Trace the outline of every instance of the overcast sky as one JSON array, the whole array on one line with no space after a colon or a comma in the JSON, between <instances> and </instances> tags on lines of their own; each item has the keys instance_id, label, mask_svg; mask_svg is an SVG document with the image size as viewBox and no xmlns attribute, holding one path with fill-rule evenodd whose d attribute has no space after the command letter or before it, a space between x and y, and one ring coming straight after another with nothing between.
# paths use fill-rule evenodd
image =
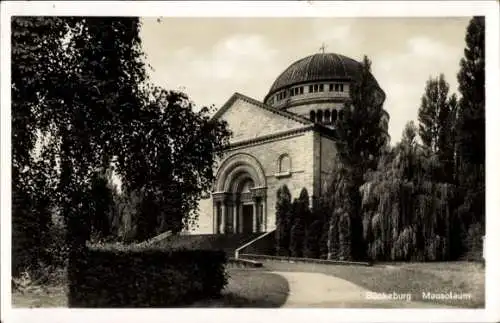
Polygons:
<instances>
[{"instance_id":1,"label":"overcast sky","mask_svg":"<svg viewBox=\"0 0 500 323\"><path fill-rule=\"evenodd\" d=\"M389 132L394 143L400 140L403 128L407 121L416 119L421 96L428 78L443 73L450 84L451 91L456 91L457 85L456 77L460 59L463 55L465 31L470 18L407 18L202 18L162 18L159 23L157 18L144 18L141 36L148 63L154 68L150 75L153 82L168 89L183 89L198 106L215 105L221 107L235 91L259 100L263 98L278 75L296 60L318 52L322 44L326 44L326 51L342 54L358 60L367 55L372 61L372 72L387 95L384 107L390 114Z\"/></svg>"}]
</instances>

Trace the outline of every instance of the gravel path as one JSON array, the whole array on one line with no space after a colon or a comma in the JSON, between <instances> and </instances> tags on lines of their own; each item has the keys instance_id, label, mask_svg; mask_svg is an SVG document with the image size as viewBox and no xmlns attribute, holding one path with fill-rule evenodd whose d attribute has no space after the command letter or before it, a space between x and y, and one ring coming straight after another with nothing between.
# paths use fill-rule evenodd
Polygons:
<instances>
[{"instance_id":1,"label":"gravel path","mask_svg":"<svg viewBox=\"0 0 500 323\"><path fill-rule=\"evenodd\" d=\"M289 295L283 307L308 308L314 307L327 308L451 308L444 305L424 302L418 302L405 299L401 300L391 300L393 299L380 300L370 299L370 291L343 279L338 278L320 273L298 272L273 272L286 278L289 283ZM403 297L406 295L397 295Z\"/></svg>"}]
</instances>

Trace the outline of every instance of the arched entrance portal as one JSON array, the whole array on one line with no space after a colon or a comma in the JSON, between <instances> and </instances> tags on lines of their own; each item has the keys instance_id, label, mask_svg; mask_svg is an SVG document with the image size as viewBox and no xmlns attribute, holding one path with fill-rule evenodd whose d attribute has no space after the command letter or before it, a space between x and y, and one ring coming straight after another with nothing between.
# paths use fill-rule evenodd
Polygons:
<instances>
[{"instance_id":1,"label":"arched entrance portal","mask_svg":"<svg viewBox=\"0 0 500 323\"><path fill-rule=\"evenodd\" d=\"M213 195L214 211L214 233L243 233L262 232L266 231L267 223L266 207L267 203L266 194L267 191L264 173L261 166L255 158L247 154L240 153L230 157L223 162L217 174Z\"/></svg>"}]
</instances>

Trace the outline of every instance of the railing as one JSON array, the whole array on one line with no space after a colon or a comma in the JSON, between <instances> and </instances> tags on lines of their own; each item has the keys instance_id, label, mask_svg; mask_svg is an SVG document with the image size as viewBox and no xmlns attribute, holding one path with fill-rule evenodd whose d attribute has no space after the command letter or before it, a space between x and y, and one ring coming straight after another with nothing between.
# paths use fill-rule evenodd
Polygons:
<instances>
[{"instance_id":1,"label":"railing","mask_svg":"<svg viewBox=\"0 0 500 323\"><path fill-rule=\"evenodd\" d=\"M150 238L150 239L136 244L137 247L143 247L154 243L162 240L172 235L172 232L170 231L166 231L154 237Z\"/></svg>"},{"instance_id":2,"label":"railing","mask_svg":"<svg viewBox=\"0 0 500 323\"><path fill-rule=\"evenodd\" d=\"M286 262L292 262L315 263L321 264L344 265L353 265L370 266L374 265L370 262L352 261L333 260L310 258L295 257L275 256L256 254L241 254L245 259L252 260L272 260Z\"/></svg>"},{"instance_id":3,"label":"railing","mask_svg":"<svg viewBox=\"0 0 500 323\"><path fill-rule=\"evenodd\" d=\"M273 230L263 234L243 245L235 250L235 259L239 259L239 257L240 251L246 248L263 238L275 232L275 230Z\"/></svg>"}]
</instances>

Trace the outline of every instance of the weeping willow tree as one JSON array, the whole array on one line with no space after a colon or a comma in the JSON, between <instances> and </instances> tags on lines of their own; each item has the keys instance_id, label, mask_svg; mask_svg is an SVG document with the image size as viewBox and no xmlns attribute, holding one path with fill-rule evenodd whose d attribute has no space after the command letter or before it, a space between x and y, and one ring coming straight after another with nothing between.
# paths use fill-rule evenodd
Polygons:
<instances>
[{"instance_id":1,"label":"weeping willow tree","mask_svg":"<svg viewBox=\"0 0 500 323\"><path fill-rule=\"evenodd\" d=\"M377 170L367 174L367 181L360 188L362 199L363 236L367 244L367 255L374 260L402 260L425 261L446 260L450 259L453 231L453 211L452 207L456 188L451 183L435 182L435 175L441 168L438 156L416 142L417 127L411 121L404 130L402 141L390 152L380 160Z\"/></svg>"}]
</instances>

